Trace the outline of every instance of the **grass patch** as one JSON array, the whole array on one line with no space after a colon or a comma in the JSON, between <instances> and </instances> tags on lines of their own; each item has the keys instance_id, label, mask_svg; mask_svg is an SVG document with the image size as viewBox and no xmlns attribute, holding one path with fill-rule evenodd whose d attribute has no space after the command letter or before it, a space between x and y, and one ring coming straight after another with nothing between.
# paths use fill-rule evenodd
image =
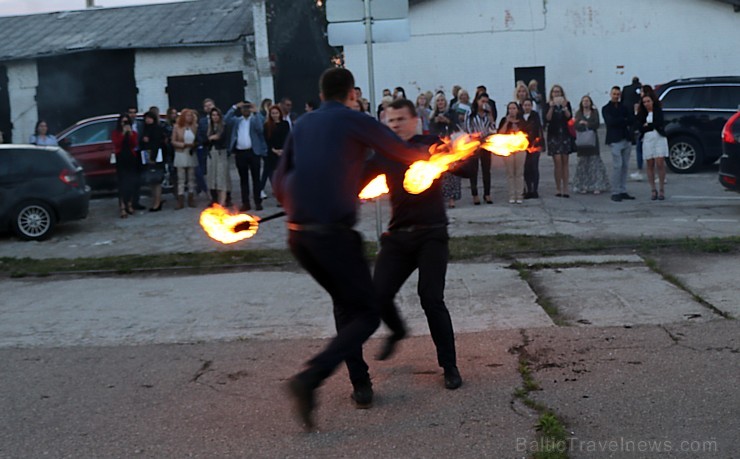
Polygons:
<instances>
[{"instance_id":1,"label":"grass patch","mask_svg":"<svg viewBox=\"0 0 740 459\"><path fill-rule=\"evenodd\" d=\"M536 302L546 313L553 321L557 326L567 326L569 325L563 317L561 316L559 311L550 299L543 294L534 281L532 274L532 268L523 263L515 262L510 267L517 270L521 279L527 283L529 287L536 296Z\"/></svg>"},{"instance_id":2,"label":"grass patch","mask_svg":"<svg viewBox=\"0 0 740 459\"><path fill-rule=\"evenodd\" d=\"M524 344L513 349L518 355L518 371L522 379L522 386L517 388L513 395L525 405L539 414L538 422L535 426L538 436L534 450L533 459L567 459L568 443L567 432L563 423L553 411L530 397L531 392L542 390L532 374L530 358L526 348L530 341L522 330L522 335L524 339Z\"/></svg>"},{"instance_id":3,"label":"grass patch","mask_svg":"<svg viewBox=\"0 0 740 459\"><path fill-rule=\"evenodd\" d=\"M0 274L13 277L38 276L66 273L91 274L99 273L114 274L129 274L154 270L188 270L192 272L211 272L215 269L223 269L295 263L288 250L267 250L216 251L208 252L134 255L109 257L66 259L0 258ZM530 254L545 256L566 253L601 253L606 251L628 249L647 254L666 249L692 253L727 253L740 252L740 237L702 239L698 238L672 239L653 239L635 238L613 239L579 239L569 236L490 235L486 236L467 236L450 239L450 262L487 260L493 258L511 259L515 256ZM377 242L369 241L364 244L367 258L373 260L377 253Z\"/></svg>"}]
</instances>

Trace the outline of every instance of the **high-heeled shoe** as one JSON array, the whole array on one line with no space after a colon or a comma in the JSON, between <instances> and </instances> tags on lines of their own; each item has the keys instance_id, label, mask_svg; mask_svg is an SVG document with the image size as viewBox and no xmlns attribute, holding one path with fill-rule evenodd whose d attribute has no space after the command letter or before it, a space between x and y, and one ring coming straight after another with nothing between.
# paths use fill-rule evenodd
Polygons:
<instances>
[{"instance_id":1,"label":"high-heeled shoe","mask_svg":"<svg viewBox=\"0 0 740 459\"><path fill-rule=\"evenodd\" d=\"M474 196L473 199L473 204L476 205L480 205L480 198L478 196Z\"/></svg>"},{"instance_id":2,"label":"high-heeled shoe","mask_svg":"<svg viewBox=\"0 0 740 459\"><path fill-rule=\"evenodd\" d=\"M136 212L135 211L132 206L129 206L125 208L125 212L130 215L132 215Z\"/></svg>"},{"instance_id":3,"label":"high-heeled shoe","mask_svg":"<svg viewBox=\"0 0 740 459\"><path fill-rule=\"evenodd\" d=\"M149 211L150 212L157 212L162 210L162 206L164 203L165 202L161 201L158 206L150 208Z\"/></svg>"},{"instance_id":4,"label":"high-heeled shoe","mask_svg":"<svg viewBox=\"0 0 740 459\"><path fill-rule=\"evenodd\" d=\"M127 214L126 209L122 208L120 210L120 218L123 219L127 218L128 216L128 212Z\"/></svg>"},{"instance_id":5,"label":"high-heeled shoe","mask_svg":"<svg viewBox=\"0 0 740 459\"><path fill-rule=\"evenodd\" d=\"M489 196L484 196L484 200L487 204L491 204L493 203L491 197Z\"/></svg>"}]
</instances>

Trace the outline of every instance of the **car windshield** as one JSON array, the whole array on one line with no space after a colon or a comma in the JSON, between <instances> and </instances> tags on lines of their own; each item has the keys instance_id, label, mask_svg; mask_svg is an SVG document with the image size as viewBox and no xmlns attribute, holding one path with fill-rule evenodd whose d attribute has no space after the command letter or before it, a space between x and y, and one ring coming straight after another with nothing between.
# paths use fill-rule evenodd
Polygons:
<instances>
[{"instance_id":1,"label":"car windshield","mask_svg":"<svg viewBox=\"0 0 740 459\"><path fill-rule=\"evenodd\" d=\"M110 120L102 121L83 126L69 133L64 140L68 141L71 145L75 145L95 143L106 142L110 140L111 134L115 126L116 119Z\"/></svg>"}]
</instances>

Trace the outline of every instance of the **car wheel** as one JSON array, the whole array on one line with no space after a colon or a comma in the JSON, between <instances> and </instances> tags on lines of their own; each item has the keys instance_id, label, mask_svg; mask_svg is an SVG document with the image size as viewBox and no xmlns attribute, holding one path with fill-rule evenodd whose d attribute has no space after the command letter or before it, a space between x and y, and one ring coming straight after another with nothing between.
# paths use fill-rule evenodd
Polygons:
<instances>
[{"instance_id":1,"label":"car wheel","mask_svg":"<svg viewBox=\"0 0 740 459\"><path fill-rule=\"evenodd\" d=\"M39 201L35 201L20 205L14 215L13 222L13 228L18 237L24 240L42 240L46 239L51 235L56 223L54 214L48 205Z\"/></svg>"},{"instance_id":2,"label":"car wheel","mask_svg":"<svg viewBox=\"0 0 740 459\"><path fill-rule=\"evenodd\" d=\"M668 165L671 170L677 173L692 173L697 171L703 163L703 156L701 148L696 140L690 137L682 136L670 140L669 145L669 152Z\"/></svg>"}]
</instances>

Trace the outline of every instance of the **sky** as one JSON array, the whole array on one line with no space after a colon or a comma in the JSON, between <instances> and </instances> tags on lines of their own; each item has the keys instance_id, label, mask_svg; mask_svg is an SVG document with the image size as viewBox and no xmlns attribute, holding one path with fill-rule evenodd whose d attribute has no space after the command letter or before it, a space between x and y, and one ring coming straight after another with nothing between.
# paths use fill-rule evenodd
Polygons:
<instances>
[{"instance_id":1,"label":"sky","mask_svg":"<svg viewBox=\"0 0 740 459\"><path fill-rule=\"evenodd\" d=\"M81 9L86 7L86 0L0 0L0 16L5 16L29 14ZM106 7L125 6L134 5L164 3L169 3L183 0L94 0L95 6Z\"/></svg>"}]
</instances>

